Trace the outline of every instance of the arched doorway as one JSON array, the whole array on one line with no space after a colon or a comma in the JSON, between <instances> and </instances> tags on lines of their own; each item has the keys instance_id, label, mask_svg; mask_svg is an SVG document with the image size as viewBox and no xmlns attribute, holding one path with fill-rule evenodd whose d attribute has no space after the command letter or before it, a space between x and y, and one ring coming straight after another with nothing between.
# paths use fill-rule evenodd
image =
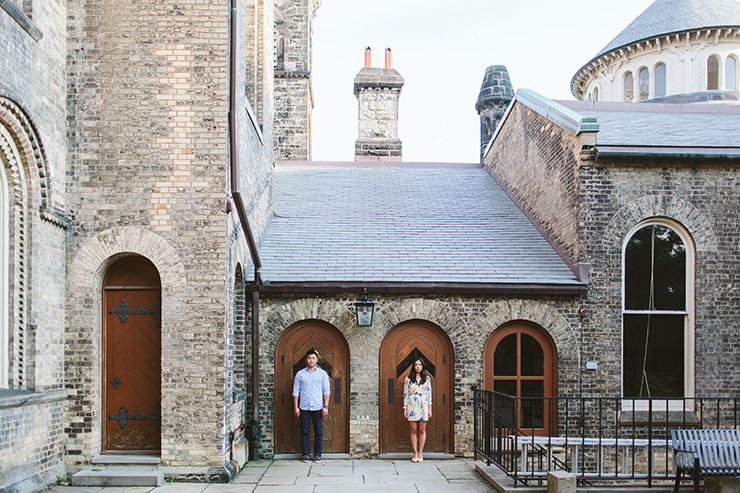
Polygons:
<instances>
[{"instance_id":1,"label":"arched doorway","mask_svg":"<svg viewBox=\"0 0 740 493\"><path fill-rule=\"evenodd\" d=\"M131 256L120 260L110 267L103 280L103 348L103 396L105 408L102 450L110 452L155 453L160 451L161 395L161 281L157 269L149 260L139 256Z\"/></svg>"},{"instance_id":2,"label":"arched doorway","mask_svg":"<svg viewBox=\"0 0 740 493\"><path fill-rule=\"evenodd\" d=\"M516 413L511 418L519 429L528 434L547 435L556 431L556 401L543 399L543 397L556 397L557 375L557 354L555 344L547 332L538 326L523 322L514 322L498 328L490 337L484 349L484 388L517 397L525 397L516 408ZM513 408L504 406L512 412Z\"/></svg>"},{"instance_id":3,"label":"arched doorway","mask_svg":"<svg viewBox=\"0 0 740 493\"><path fill-rule=\"evenodd\" d=\"M320 321L305 321L296 324L287 329L278 341L275 354L275 431L276 453L301 453L299 420L293 413L293 401L292 392L294 376L301 369L305 367L304 357L307 351L314 348L319 354L319 366L328 372L331 379L331 393L329 415L324 418L323 423L324 442L323 447L324 453L349 453L349 350L345 338L335 327ZM313 443L313 428L311 428L311 443Z\"/></svg>"},{"instance_id":4,"label":"arched doorway","mask_svg":"<svg viewBox=\"0 0 740 493\"><path fill-rule=\"evenodd\" d=\"M403 417L403 383L411 368L413 361L419 356L423 358L432 377L432 416L427 426L427 440L424 452L453 453L452 414L453 397L452 384L453 350L448 337L440 328L429 322L416 320L402 323L391 330L385 337L380 350L380 453L411 452L408 420Z\"/></svg>"}]
</instances>

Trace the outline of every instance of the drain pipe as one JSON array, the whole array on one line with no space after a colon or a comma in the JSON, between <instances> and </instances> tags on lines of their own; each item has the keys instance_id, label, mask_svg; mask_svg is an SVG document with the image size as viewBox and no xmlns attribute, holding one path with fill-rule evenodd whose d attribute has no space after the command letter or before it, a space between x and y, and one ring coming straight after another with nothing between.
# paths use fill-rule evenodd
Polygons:
<instances>
[{"instance_id":1,"label":"drain pipe","mask_svg":"<svg viewBox=\"0 0 740 493\"><path fill-rule=\"evenodd\" d=\"M261 262L239 189L238 170L237 96L238 45L237 30L238 23L236 0L229 0L230 12L230 99L228 120L229 124L230 154L230 184L231 194L254 267L254 278L256 288L252 294L252 419L249 437L249 460L257 460L259 456L259 449L261 434L259 418L259 289L262 285L262 266Z\"/></svg>"}]
</instances>

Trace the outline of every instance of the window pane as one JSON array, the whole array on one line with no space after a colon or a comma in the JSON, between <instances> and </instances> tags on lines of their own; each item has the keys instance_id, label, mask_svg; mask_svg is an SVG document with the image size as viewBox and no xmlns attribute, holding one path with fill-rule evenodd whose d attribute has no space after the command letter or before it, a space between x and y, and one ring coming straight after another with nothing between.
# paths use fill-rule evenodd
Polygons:
<instances>
[{"instance_id":1,"label":"window pane","mask_svg":"<svg viewBox=\"0 0 740 493\"><path fill-rule=\"evenodd\" d=\"M685 294L686 272L686 248L679 236L671 229L662 225L651 225L640 229L630 239L625 250L625 310L684 310L686 306Z\"/></svg>"},{"instance_id":2,"label":"window pane","mask_svg":"<svg viewBox=\"0 0 740 493\"><path fill-rule=\"evenodd\" d=\"M655 80L654 97L661 97L666 95L667 76L666 73L666 65L661 63L655 67Z\"/></svg>"},{"instance_id":3,"label":"window pane","mask_svg":"<svg viewBox=\"0 0 740 493\"><path fill-rule=\"evenodd\" d=\"M624 77L624 96L625 102L633 102L634 96L634 80L632 72L627 72Z\"/></svg>"},{"instance_id":4,"label":"window pane","mask_svg":"<svg viewBox=\"0 0 740 493\"><path fill-rule=\"evenodd\" d=\"M541 399L522 399L521 403L522 415L522 428L544 428L544 423L543 417L544 415L544 401ZM531 381L522 380L521 384L522 392L522 397L540 397L544 396L544 384L543 380Z\"/></svg>"},{"instance_id":5,"label":"window pane","mask_svg":"<svg viewBox=\"0 0 740 493\"><path fill-rule=\"evenodd\" d=\"M728 57L726 61L725 70L725 90L737 90L736 73L736 60L732 57Z\"/></svg>"},{"instance_id":6,"label":"window pane","mask_svg":"<svg viewBox=\"0 0 740 493\"><path fill-rule=\"evenodd\" d=\"M510 334L501 340L496 347L493 360L494 376L517 376L517 339L516 334Z\"/></svg>"},{"instance_id":7,"label":"window pane","mask_svg":"<svg viewBox=\"0 0 740 493\"><path fill-rule=\"evenodd\" d=\"M647 68L642 68L639 72L639 100L642 101L649 99L649 73Z\"/></svg>"},{"instance_id":8,"label":"window pane","mask_svg":"<svg viewBox=\"0 0 740 493\"><path fill-rule=\"evenodd\" d=\"M544 356L543 351L538 341L528 334L521 334L521 376L544 376Z\"/></svg>"},{"instance_id":9,"label":"window pane","mask_svg":"<svg viewBox=\"0 0 740 493\"><path fill-rule=\"evenodd\" d=\"M684 397L684 331L685 317L681 315L624 315L623 360L623 383L624 397Z\"/></svg>"},{"instance_id":10,"label":"window pane","mask_svg":"<svg viewBox=\"0 0 740 493\"><path fill-rule=\"evenodd\" d=\"M707 90L714 90L719 89L719 61L717 57L713 56L708 59L707 64Z\"/></svg>"},{"instance_id":11,"label":"window pane","mask_svg":"<svg viewBox=\"0 0 740 493\"><path fill-rule=\"evenodd\" d=\"M495 380L493 391L503 393L505 394L515 396L517 395L517 384L516 380Z\"/></svg>"}]
</instances>

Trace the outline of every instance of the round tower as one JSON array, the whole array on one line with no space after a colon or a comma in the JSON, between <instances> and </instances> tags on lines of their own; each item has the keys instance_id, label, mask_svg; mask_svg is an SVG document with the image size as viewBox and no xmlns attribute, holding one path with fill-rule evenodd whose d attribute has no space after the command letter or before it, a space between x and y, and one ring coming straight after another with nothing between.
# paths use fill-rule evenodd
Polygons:
<instances>
[{"instance_id":1,"label":"round tower","mask_svg":"<svg viewBox=\"0 0 740 493\"><path fill-rule=\"evenodd\" d=\"M480 117L481 125L481 136L480 157L482 162L484 152L488 144L503 116L508 106L514 97L514 90L506 67L502 65L493 65L486 69L483 81L475 107Z\"/></svg>"}]
</instances>

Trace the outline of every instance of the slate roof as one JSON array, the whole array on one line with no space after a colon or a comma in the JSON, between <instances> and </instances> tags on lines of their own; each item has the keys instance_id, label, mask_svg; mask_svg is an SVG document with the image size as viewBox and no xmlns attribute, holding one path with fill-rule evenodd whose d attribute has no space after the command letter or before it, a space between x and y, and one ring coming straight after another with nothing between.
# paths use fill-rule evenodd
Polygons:
<instances>
[{"instance_id":1,"label":"slate roof","mask_svg":"<svg viewBox=\"0 0 740 493\"><path fill-rule=\"evenodd\" d=\"M533 225L480 165L456 166L383 165L379 164L313 165L309 163L290 165L281 163L274 169L274 217L269 225L259 252L263 266L263 279L271 283L288 282L489 283L525 283L565 285L580 285L573 273Z\"/></svg>"},{"instance_id":2,"label":"slate roof","mask_svg":"<svg viewBox=\"0 0 740 493\"><path fill-rule=\"evenodd\" d=\"M617 36L600 51L594 58L598 57L608 52L641 40L657 37L662 35L713 27L719 27L740 26L740 3L734 0L656 0Z\"/></svg>"},{"instance_id":3,"label":"slate roof","mask_svg":"<svg viewBox=\"0 0 740 493\"><path fill-rule=\"evenodd\" d=\"M655 148L672 148L695 152L719 152L735 154L740 153L740 105L726 105L698 104L691 105L648 103L620 103L573 101L556 101L560 104L574 111L582 117L596 119L599 130L596 136L597 148L611 146Z\"/></svg>"}]
</instances>

